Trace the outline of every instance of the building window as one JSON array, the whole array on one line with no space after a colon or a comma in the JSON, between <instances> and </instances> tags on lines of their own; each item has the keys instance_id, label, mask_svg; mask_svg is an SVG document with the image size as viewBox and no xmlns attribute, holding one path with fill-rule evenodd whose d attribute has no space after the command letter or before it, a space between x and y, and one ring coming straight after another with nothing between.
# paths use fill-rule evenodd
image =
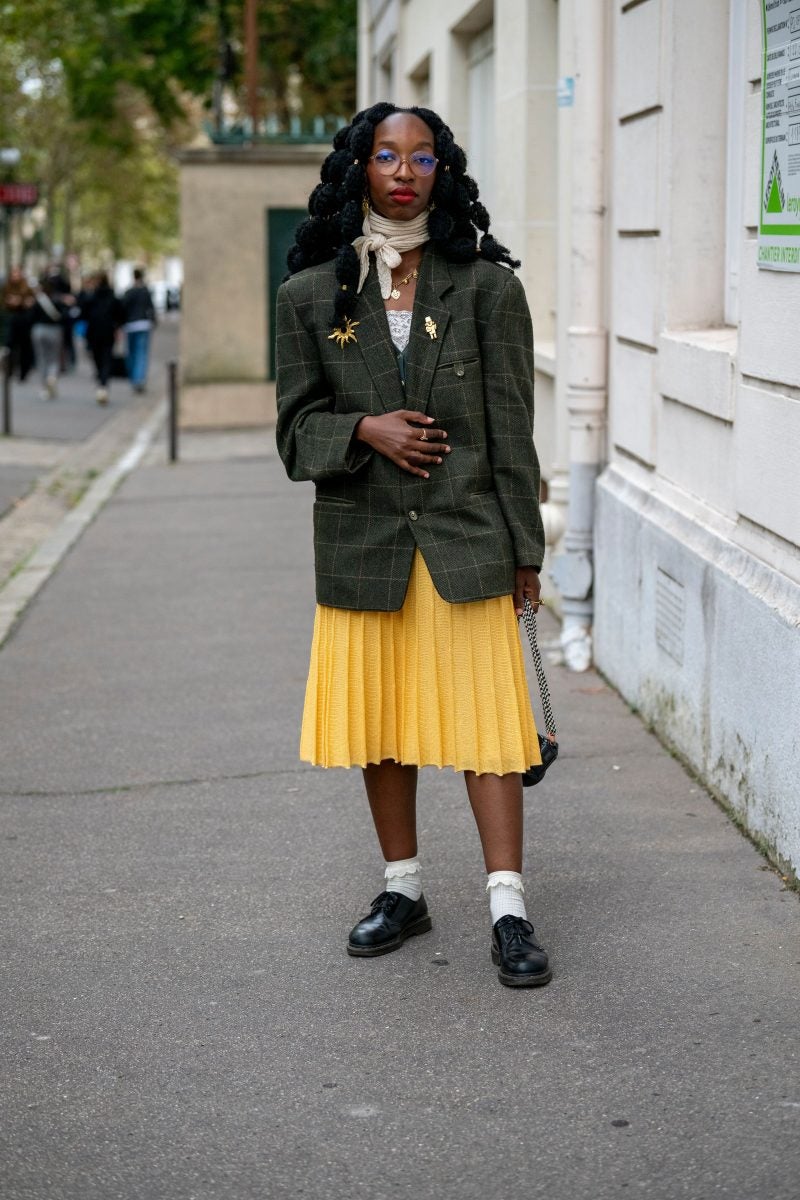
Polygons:
<instances>
[{"instance_id":1,"label":"building window","mask_svg":"<svg viewBox=\"0 0 800 1200\"><path fill-rule=\"evenodd\" d=\"M377 60L377 100L394 101L393 89L394 85L394 44L393 39L383 50Z\"/></svg>"},{"instance_id":2,"label":"building window","mask_svg":"<svg viewBox=\"0 0 800 1200\"><path fill-rule=\"evenodd\" d=\"M409 74L409 79L412 91L413 104L420 107L430 107L431 89L430 79L431 67L431 58L428 54Z\"/></svg>"}]
</instances>

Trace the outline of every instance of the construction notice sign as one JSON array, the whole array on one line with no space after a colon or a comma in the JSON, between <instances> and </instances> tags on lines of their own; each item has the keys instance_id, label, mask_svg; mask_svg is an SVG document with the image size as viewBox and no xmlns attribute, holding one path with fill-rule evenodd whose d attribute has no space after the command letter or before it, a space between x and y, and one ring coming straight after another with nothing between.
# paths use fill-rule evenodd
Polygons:
<instances>
[{"instance_id":1,"label":"construction notice sign","mask_svg":"<svg viewBox=\"0 0 800 1200\"><path fill-rule=\"evenodd\" d=\"M758 262L760 268L800 272L800 0L762 0L763 34L763 64L762 87L763 106L761 187Z\"/></svg>"}]
</instances>

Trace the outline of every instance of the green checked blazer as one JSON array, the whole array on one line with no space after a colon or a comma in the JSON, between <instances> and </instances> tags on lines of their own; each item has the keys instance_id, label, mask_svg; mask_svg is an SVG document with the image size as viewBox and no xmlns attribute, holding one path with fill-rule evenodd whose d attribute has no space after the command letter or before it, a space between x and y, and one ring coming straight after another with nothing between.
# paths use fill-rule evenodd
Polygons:
<instances>
[{"instance_id":1,"label":"green checked blazer","mask_svg":"<svg viewBox=\"0 0 800 1200\"><path fill-rule=\"evenodd\" d=\"M403 385L375 270L371 269L355 310L357 340L341 347L329 337L336 282L333 262L309 268L289 278L279 289L277 313L277 447L290 479L315 482L314 529L316 591L319 604L350 609L394 611L403 605L415 548L419 547L439 595L451 603L468 602L513 592L516 566L541 566L545 549L539 506L539 466L533 442L533 347L531 321L523 287L510 270L485 261L454 265L428 244L419 271ZM452 452L431 468L429 480L413 476L353 437L362 416L407 408L431 415L447 433ZM426 318L435 323L435 339L426 332Z\"/></svg>"}]
</instances>

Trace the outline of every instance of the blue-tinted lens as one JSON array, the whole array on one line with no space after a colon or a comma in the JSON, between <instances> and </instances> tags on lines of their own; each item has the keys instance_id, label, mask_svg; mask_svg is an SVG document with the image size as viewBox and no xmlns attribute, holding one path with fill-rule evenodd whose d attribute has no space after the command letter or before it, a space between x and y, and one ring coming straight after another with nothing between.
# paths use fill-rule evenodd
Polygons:
<instances>
[{"instance_id":1,"label":"blue-tinted lens","mask_svg":"<svg viewBox=\"0 0 800 1200\"><path fill-rule=\"evenodd\" d=\"M436 158L432 155L421 152L416 152L411 155L410 160L413 170L418 173L424 175L430 174L434 169L436 165Z\"/></svg>"},{"instance_id":2,"label":"blue-tinted lens","mask_svg":"<svg viewBox=\"0 0 800 1200\"><path fill-rule=\"evenodd\" d=\"M399 156L388 150L383 150L375 153L374 160L377 167L387 167L395 169L399 162Z\"/></svg>"}]
</instances>

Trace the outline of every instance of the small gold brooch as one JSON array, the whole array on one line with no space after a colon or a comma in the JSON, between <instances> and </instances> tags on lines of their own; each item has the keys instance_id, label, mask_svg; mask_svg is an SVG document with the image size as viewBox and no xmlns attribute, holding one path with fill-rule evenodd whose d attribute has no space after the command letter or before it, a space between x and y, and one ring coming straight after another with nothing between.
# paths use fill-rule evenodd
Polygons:
<instances>
[{"instance_id":1,"label":"small gold brooch","mask_svg":"<svg viewBox=\"0 0 800 1200\"><path fill-rule=\"evenodd\" d=\"M428 334L431 340L435 340L437 337L437 326L435 321L430 316L426 316L424 324L425 330Z\"/></svg>"},{"instance_id":2,"label":"small gold brooch","mask_svg":"<svg viewBox=\"0 0 800 1200\"><path fill-rule=\"evenodd\" d=\"M354 321L350 318L346 318L344 328L335 328L328 337L328 340L336 340L342 350L348 341L357 342L357 339L354 330L361 323L358 321Z\"/></svg>"}]
</instances>

